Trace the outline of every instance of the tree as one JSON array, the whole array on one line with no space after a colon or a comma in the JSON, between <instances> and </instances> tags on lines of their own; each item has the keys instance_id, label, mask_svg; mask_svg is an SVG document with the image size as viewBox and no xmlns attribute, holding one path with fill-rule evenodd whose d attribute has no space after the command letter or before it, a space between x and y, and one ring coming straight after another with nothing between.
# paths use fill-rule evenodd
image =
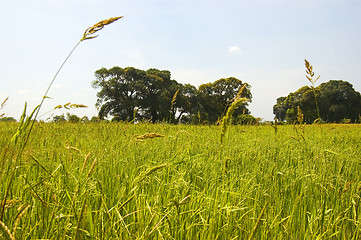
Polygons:
<instances>
[{"instance_id":1,"label":"tree","mask_svg":"<svg viewBox=\"0 0 361 240\"><path fill-rule=\"evenodd\" d=\"M66 120L64 116L64 114L60 115L57 115L53 117L53 122L57 123L66 122Z\"/></svg>"},{"instance_id":2,"label":"tree","mask_svg":"<svg viewBox=\"0 0 361 240\"><path fill-rule=\"evenodd\" d=\"M97 122L95 123L99 122L100 122L100 121L99 117L93 116L92 116L90 120L90 122L94 122L92 123Z\"/></svg>"},{"instance_id":3,"label":"tree","mask_svg":"<svg viewBox=\"0 0 361 240\"><path fill-rule=\"evenodd\" d=\"M71 123L78 123L80 122L80 118L76 115L68 113L67 114L67 121Z\"/></svg>"},{"instance_id":4,"label":"tree","mask_svg":"<svg viewBox=\"0 0 361 240\"><path fill-rule=\"evenodd\" d=\"M277 103L273 107L273 112L279 121L283 121L285 120L290 123L296 121L297 117L297 106L301 109L304 115L304 121L307 123L312 123L318 118L318 114L315 101L318 101L319 112L321 119L326 122L340 122L344 119L349 119L353 122L357 121L361 112L361 94L354 90L352 84L341 80L331 80L328 82L324 83L313 89L307 86L302 87L295 92L290 94L286 97L281 97L277 99Z\"/></svg>"},{"instance_id":5,"label":"tree","mask_svg":"<svg viewBox=\"0 0 361 240\"><path fill-rule=\"evenodd\" d=\"M321 84L319 87L321 92L320 101L320 109L322 118L330 122L340 122L344 119L350 119L353 123L359 119L359 115L361 115L361 97L360 93L354 90L353 85L345 81L339 80L330 80L329 82Z\"/></svg>"},{"instance_id":6,"label":"tree","mask_svg":"<svg viewBox=\"0 0 361 240\"><path fill-rule=\"evenodd\" d=\"M241 114L233 118L234 124L249 125L254 125L258 124L263 120L260 118L256 118L253 116L249 114Z\"/></svg>"},{"instance_id":7,"label":"tree","mask_svg":"<svg viewBox=\"0 0 361 240\"><path fill-rule=\"evenodd\" d=\"M171 79L171 73L166 70L160 70L152 68L146 71L130 67L126 68L115 67L108 70L104 68L97 70L95 74L96 79L92 84L94 88L101 88L97 95L98 96L97 105L100 109L99 114L99 118L103 119L109 115L113 116L115 120L131 121L134 117L138 120L151 119L152 122L167 121L173 116L173 119L178 113L178 119L190 109L188 95L192 95L193 86L183 85ZM174 95L178 88L177 100L172 104L171 102Z\"/></svg>"},{"instance_id":8,"label":"tree","mask_svg":"<svg viewBox=\"0 0 361 240\"><path fill-rule=\"evenodd\" d=\"M230 78L223 78L218 80L213 83L209 83L205 84L199 86L198 91L198 96L200 108L200 112L204 113L208 115L208 120L210 123L214 123L224 115L224 111L230 103L233 98L235 98L238 92L242 87L245 84L246 86L243 91L241 96L252 100L252 95L250 91L250 85L246 83L244 83L240 80L231 76ZM239 107L238 107L234 114L234 116L241 114L249 114L250 112L247 108L248 104L246 103Z\"/></svg>"},{"instance_id":9,"label":"tree","mask_svg":"<svg viewBox=\"0 0 361 240\"><path fill-rule=\"evenodd\" d=\"M199 109L198 103L197 88L191 84L187 84L183 85L181 83L178 87L179 91L176 96L175 103L171 113L174 117L175 118L175 122L180 122L186 123L191 121L191 116L195 114L196 114Z\"/></svg>"},{"instance_id":10,"label":"tree","mask_svg":"<svg viewBox=\"0 0 361 240\"><path fill-rule=\"evenodd\" d=\"M131 121L133 118L139 121L146 120L150 120L153 122L159 122L163 121L175 123L180 122L197 122L202 123L206 122L213 123L217 121L223 114L228 105L244 84L242 81L233 77L227 78L223 78L213 83L203 84L197 89L193 86L189 84L182 85L176 81L171 79L171 73L166 70L160 70L152 68L145 71L130 67L126 68L114 67L110 69L101 68L95 72L96 80L91 84L95 88L100 88L98 94L97 107L99 107L99 119L109 116L113 116L113 121ZM245 82L245 87L242 93L242 97L252 98L249 85ZM235 114L250 114L246 104L238 108Z\"/></svg>"},{"instance_id":11,"label":"tree","mask_svg":"<svg viewBox=\"0 0 361 240\"><path fill-rule=\"evenodd\" d=\"M131 67L123 69L119 67L114 67L109 70L105 68L100 69L95 72L96 80L91 84L95 88L100 88L98 95L97 106L100 107L99 114L99 118L103 119L105 117L109 115L116 116L122 120L129 120L133 117L134 109L140 103L139 94L137 94L142 86L142 82L146 76L145 72Z\"/></svg>"},{"instance_id":12,"label":"tree","mask_svg":"<svg viewBox=\"0 0 361 240\"><path fill-rule=\"evenodd\" d=\"M16 122L16 119L12 117L1 117L0 120L0 122Z\"/></svg>"},{"instance_id":13,"label":"tree","mask_svg":"<svg viewBox=\"0 0 361 240\"><path fill-rule=\"evenodd\" d=\"M286 97L279 97L278 99L277 97L276 103L273 107L273 113L275 114L275 118L276 118L280 121L285 121L286 118L287 106L285 106L285 103Z\"/></svg>"},{"instance_id":14,"label":"tree","mask_svg":"<svg viewBox=\"0 0 361 240\"><path fill-rule=\"evenodd\" d=\"M144 78L141 86L140 87L140 99L137 113L139 113L141 119L150 119L154 122L158 122L163 121L169 119L171 108L171 101L174 94L181 85L174 80L171 80L171 73L166 70L150 69L145 72L146 74L146 78Z\"/></svg>"}]
</instances>

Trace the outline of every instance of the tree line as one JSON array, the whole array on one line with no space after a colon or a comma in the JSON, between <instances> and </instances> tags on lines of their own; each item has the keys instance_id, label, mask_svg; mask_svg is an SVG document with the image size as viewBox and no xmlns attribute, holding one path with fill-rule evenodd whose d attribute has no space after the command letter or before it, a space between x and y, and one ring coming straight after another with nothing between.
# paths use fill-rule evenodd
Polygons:
<instances>
[{"instance_id":1,"label":"tree line","mask_svg":"<svg viewBox=\"0 0 361 240\"><path fill-rule=\"evenodd\" d=\"M201 124L214 124L219 122L226 110L241 88L244 86L241 96L252 101L251 86L247 83L233 77L222 78L214 82L203 84L197 88L190 84L182 84L172 79L170 71L166 70L160 70L153 68L146 70L137 69L133 67L122 68L114 67L109 69L101 68L95 72L95 79L92 83L93 88L98 89L96 106L100 109L98 116L91 119L78 117L72 114L53 116L53 122L96 122L110 118L114 121L136 121ZM286 96L277 98L276 103L273 107L274 118L281 122L293 123L297 121L298 109L302 110L304 122L309 124L318 121L331 123L350 122L361 122L361 94L355 90L349 82L341 80L331 80L316 87L314 83L318 79L311 79L314 75L312 67L305 59L311 86L304 86ZM261 121L261 118L256 118L252 116L248 108L248 101L237 108L232 119L232 124L255 124ZM13 117L1 117L0 121L5 122L16 121Z\"/></svg>"},{"instance_id":2,"label":"tree line","mask_svg":"<svg viewBox=\"0 0 361 240\"><path fill-rule=\"evenodd\" d=\"M98 99L96 105L99 109L99 118L102 119L113 115L113 120L122 121L130 121L132 120L141 121L180 123L204 123L215 124L222 116L226 108L244 84L245 86L241 96L252 100L252 95L250 89L250 85L234 77L224 78L218 80L212 83L202 84L197 88L190 84L182 84L172 79L170 71L154 69L142 70L131 67L124 68L114 67L109 69L103 68L99 69L95 73L96 80L91 83L93 87L100 90L97 94ZM248 102L237 109L236 116L245 115L249 115ZM245 118L240 117L234 121L244 121Z\"/></svg>"},{"instance_id":3,"label":"tree line","mask_svg":"<svg viewBox=\"0 0 361 240\"><path fill-rule=\"evenodd\" d=\"M317 120L330 123L351 122L361 122L361 95L353 87L353 85L346 81L338 80L331 80L312 89L312 87L306 86L302 87L296 91L289 94L285 97L278 97L276 103L273 107L273 112L277 120L292 123L297 120L297 106L302 110L304 117L304 121L307 123L312 123ZM319 111L317 113L317 107Z\"/></svg>"},{"instance_id":4,"label":"tree line","mask_svg":"<svg viewBox=\"0 0 361 240\"><path fill-rule=\"evenodd\" d=\"M171 79L171 71L154 69L142 70L131 67L124 68L114 67L109 69L101 68L95 72L96 80L91 84L94 88L99 89L97 104L100 119L110 116L115 120L130 121L130 120L159 122L186 123L198 124L203 123L213 124L218 122L223 116L229 104L244 84L246 89L242 92L242 97L249 98L251 103L252 96L249 84L233 77L223 78L211 83L202 84L198 88L189 84L183 84ZM340 80L331 80L314 88L314 80L311 87L305 86L285 97L279 97L273 107L273 112L277 121L292 123L297 120L298 107L303 113L305 123L312 123L317 119L324 122L359 122L361 118L361 96L349 82ZM253 124L260 120L250 115L247 102L235 110L233 124ZM309 73L313 75L312 67L309 63Z\"/></svg>"}]
</instances>

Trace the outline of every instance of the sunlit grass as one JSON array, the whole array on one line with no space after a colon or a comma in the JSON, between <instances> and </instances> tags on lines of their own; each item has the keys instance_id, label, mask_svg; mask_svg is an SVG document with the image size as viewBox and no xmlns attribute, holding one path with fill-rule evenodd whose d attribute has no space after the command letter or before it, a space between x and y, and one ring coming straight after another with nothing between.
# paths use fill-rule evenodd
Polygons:
<instances>
[{"instance_id":1,"label":"sunlit grass","mask_svg":"<svg viewBox=\"0 0 361 240\"><path fill-rule=\"evenodd\" d=\"M313 125L304 127L305 140L297 141L298 133L294 126L278 126L277 134L271 126L228 126L227 143L220 147L221 126L202 126L134 124L36 124L13 183L8 200L17 200L5 208L4 221L11 232L21 209L30 206L21 218L16 229L16 239L204 239L247 239L251 236L255 239L313 239L317 238L356 239L360 238L360 161L361 151L359 138L361 131L360 125ZM16 129L16 124L0 123L2 170L6 168L3 158L6 145ZM165 136L158 138L146 138L141 142L137 141L137 137L148 133L157 133ZM1 181L1 195L7 186ZM227 171L223 170L227 163Z\"/></svg>"}]
</instances>

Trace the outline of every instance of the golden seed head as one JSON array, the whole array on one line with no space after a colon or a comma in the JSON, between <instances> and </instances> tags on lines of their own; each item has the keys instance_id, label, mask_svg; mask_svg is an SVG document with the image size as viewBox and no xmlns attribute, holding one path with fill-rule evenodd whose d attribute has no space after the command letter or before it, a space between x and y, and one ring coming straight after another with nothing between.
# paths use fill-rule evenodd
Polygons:
<instances>
[{"instance_id":1,"label":"golden seed head","mask_svg":"<svg viewBox=\"0 0 361 240\"><path fill-rule=\"evenodd\" d=\"M5 106L5 105L7 101L9 98L8 96L1 104L0 110L1 109Z\"/></svg>"},{"instance_id":2,"label":"golden seed head","mask_svg":"<svg viewBox=\"0 0 361 240\"><path fill-rule=\"evenodd\" d=\"M95 37L93 34L102 29L104 26L112 23L123 17L124 16L120 16L118 17L112 17L108 19L103 20L93 25L93 26L86 29L83 35L83 38L79 41L82 41L95 38L99 35L95 35Z\"/></svg>"},{"instance_id":3,"label":"golden seed head","mask_svg":"<svg viewBox=\"0 0 361 240\"><path fill-rule=\"evenodd\" d=\"M303 115L302 111L298 105L297 108L297 119L300 124L304 123L303 122L304 115Z\"/></svg>"},{"instance_id":4,"label":"golden seed head","mask_svg":"<svg viewBox=\"0 0 361 240\"><path fill-rule=\"evenodd\" d=\"M221 143L223 143L223 138L227 129L227 127L229 123L236 108L244 102L246 102L250 100L246 98L236 98L232 103L228 109L225 116L222 118L221 129Z\"/></svg>"},{"instance_id":5,"label":"golden seed head","mask_svg":"<svg viewBox=\"0 0 361 240\"><path fill-rule=\"evenodd\" d=\"M159 137L164 137L166 136L156 133L148 133L141 135L135 138L139 140L140 139L154 138Z\"/></svg>"},{"instance_id":6,"label":"golden seed head","mask_svg":"<svg viewBox=\"0 0 361 240\"><path fill-rule=\"evenodd\" d=\"M179 89L177 89L173 96L171 101L171 105L174 105L177 97L178 91L179 93Z\"/></svg>"}]
</instances>

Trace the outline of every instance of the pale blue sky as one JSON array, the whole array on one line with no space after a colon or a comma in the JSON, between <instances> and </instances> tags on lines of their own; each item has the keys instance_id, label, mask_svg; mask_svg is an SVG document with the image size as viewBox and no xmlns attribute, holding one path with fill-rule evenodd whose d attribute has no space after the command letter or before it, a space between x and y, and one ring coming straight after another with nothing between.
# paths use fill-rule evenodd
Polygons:
<instances>
[{"instance_id":1,"label":"pale blue sky","mask_svg":"<svg viewBox=\"0 0 361 240\"><path fill-rule=\"evenodd\" d=\"M350 82L357 91L361 92L361 0L305 0L301 1L285 0L111 0L0 0L0 77L1 81L0 100L10 97L6 106L2 111L8 116L20 117L25 101L29 103L29 112L37 105L56 71L66 56L81 37L86 28L101 20L124 14L124 18L100 30L98 38L82 42L62 70L49 94L52 99L47 100L42 110L43 114L58 105L69 102L88 105L88 110L72 110L71 114L93 116L98 114L95 106L96 92L91 86L94 76L94 72L102 67L110 68L114 66L125 67L131 66L141 69L157 68L171 71L172 78L182 83L197 85L233 76L252 85L253 102L249 105L253 115L268 120L273 120L272 108L277 97L284 96L309 83L305 77L304 66L304 58L308 59L314 67L315 73L322 76L317 84L333 79L342 79ZM59 110L52 113L56 115L63 113ZM52 116L48 113L43 119Z\"/></svg>"}]
</instances>

